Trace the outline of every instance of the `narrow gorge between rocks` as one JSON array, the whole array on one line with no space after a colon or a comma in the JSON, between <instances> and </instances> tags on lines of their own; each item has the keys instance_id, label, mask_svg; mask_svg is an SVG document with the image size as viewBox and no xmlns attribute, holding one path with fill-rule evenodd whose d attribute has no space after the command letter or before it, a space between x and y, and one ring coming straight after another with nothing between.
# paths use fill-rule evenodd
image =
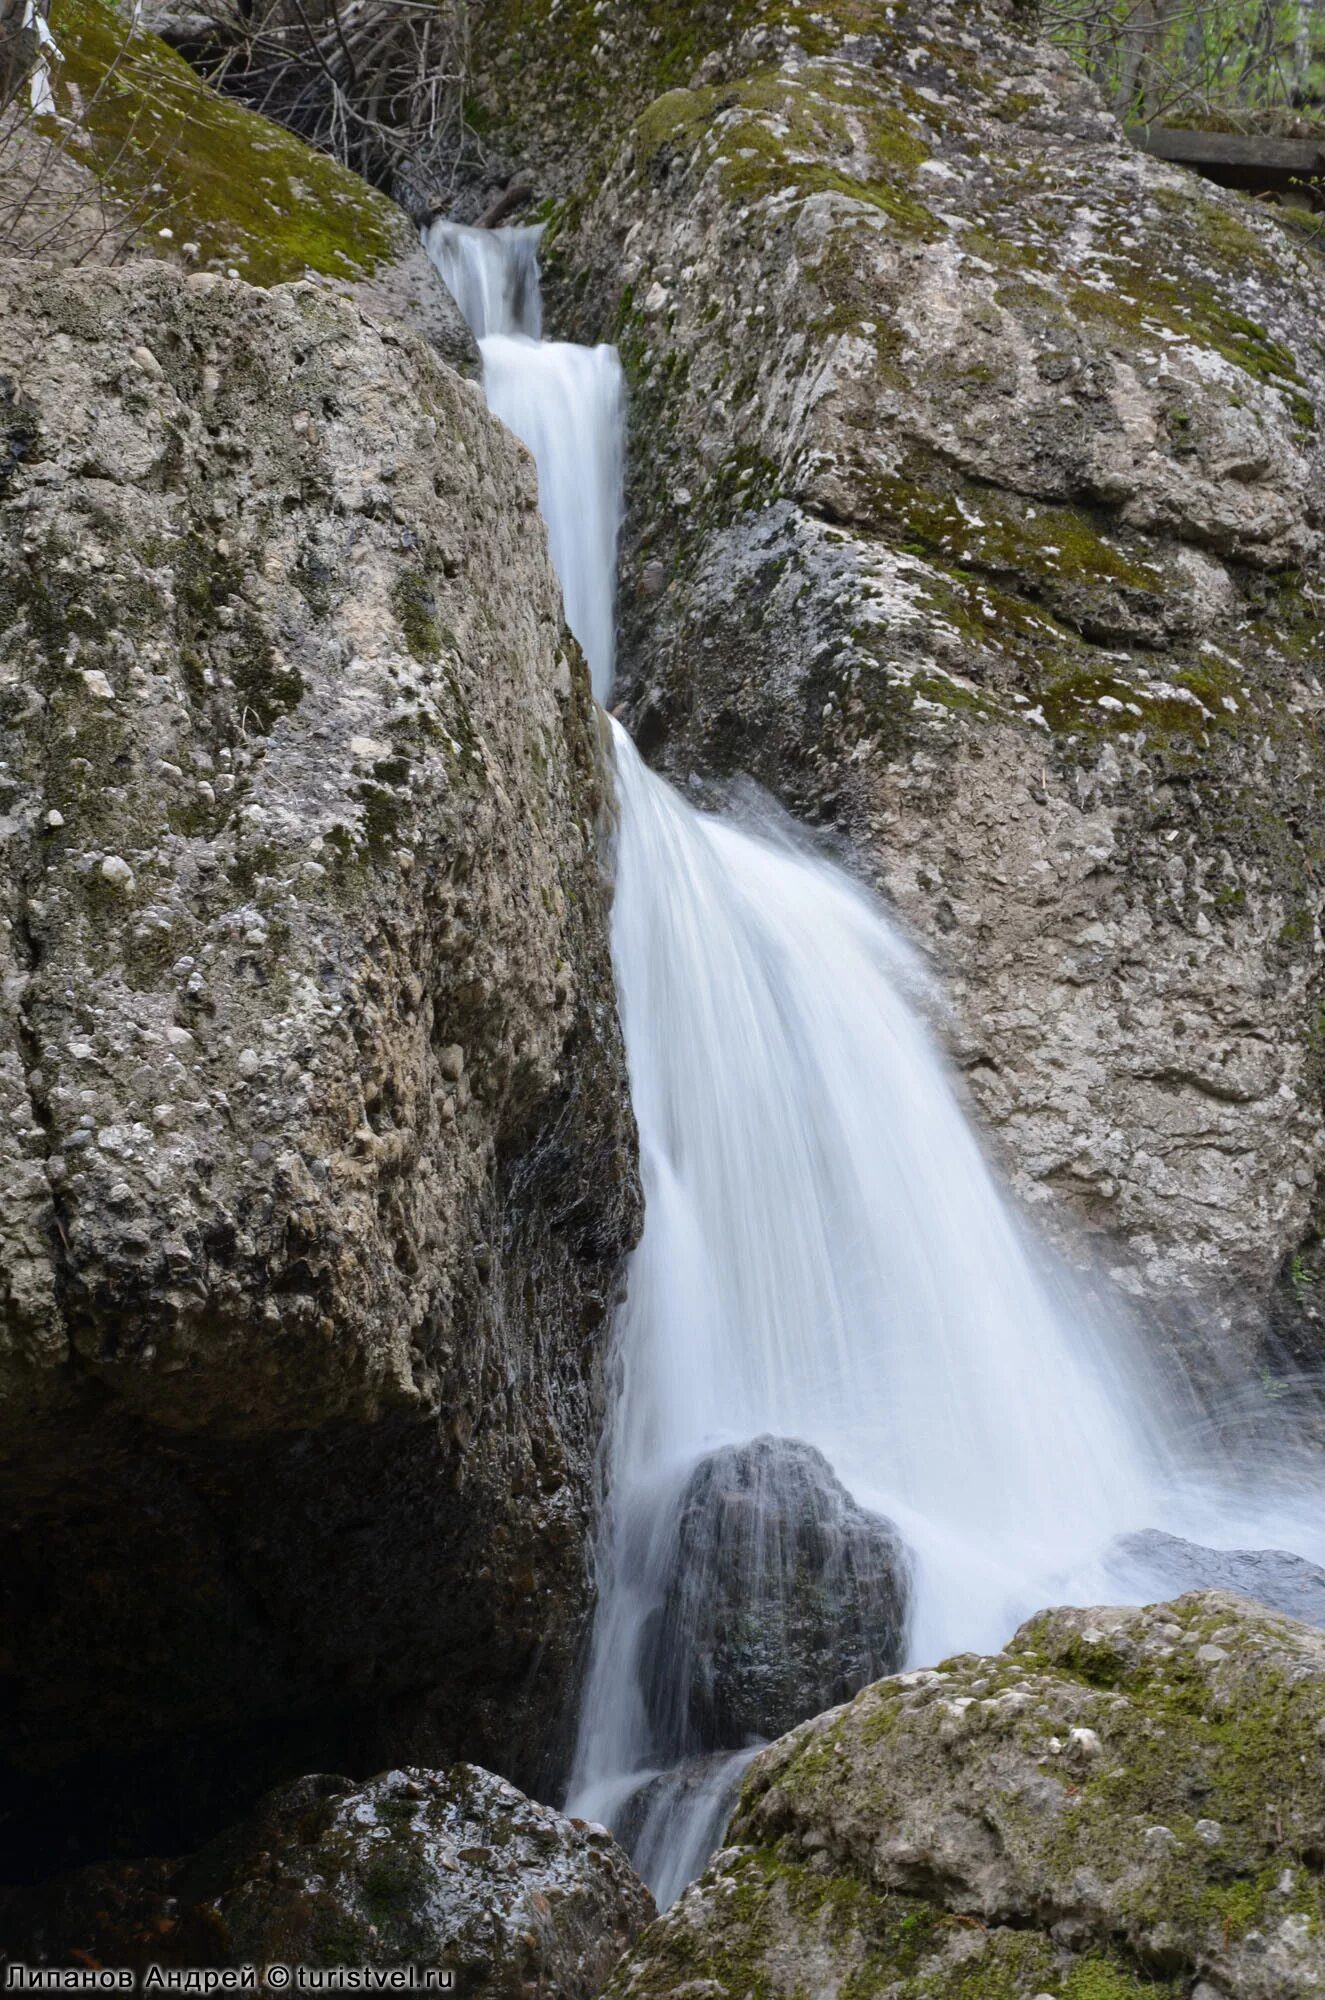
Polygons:
<instances>
[{"instance_id":1,"label":"narrow gorge between rocks","mask_svg":"<svg viewBox=\"0 0 1325 2000\"><path fill-rule=\"evenodd\" d=\"M0 0L0 1990L182 1990L451 1990L462 2000L1321 2000L1325 1963L1325 188L1284 179L1325 135L1325 0L1182 0L1173 19L1119 0L385 0ZM1161 71L1185 94L1178 138L1154 125ZM1235 151L1269 187L1202 177Z\"/></svg>"},{"instance_id":2,"label":"narrow gorge between rocks","mask_svg":"<svg viewBox=\"0 0 1325 2000\"><path fill-rule=\"evenodd\" d=\"M902 1665L1000 1645L1038 1604L1142 1603L1179 1585L1219 1580L1221 1552L1274 1549L1325 1562L1325 1492L1315 1455L1241 1365L1210 1353L1202 1387L1158 1363L1128 1311L1044 1247L1003 1198L925 1021L943 1021L944 1001L922 959L877 903L768 802L747 791L734 814L699 810L647 767L618 722L611 723L617 790L612 945L642 1165L647 1217L615 1332L616 1402L609 1421L596 1617L567 1810L613 1827L665 1908L706 1864L757 1745ZM626 404L616 351L543 340L536 228L477 229L435 219L424 234L428 252L479 338L488 403L533 452L552 555L600 703L612 700L616 548L625 464ZM810 1663L808 1687L786 1686L793 1656Z\"/></svg>"}]
</instances>

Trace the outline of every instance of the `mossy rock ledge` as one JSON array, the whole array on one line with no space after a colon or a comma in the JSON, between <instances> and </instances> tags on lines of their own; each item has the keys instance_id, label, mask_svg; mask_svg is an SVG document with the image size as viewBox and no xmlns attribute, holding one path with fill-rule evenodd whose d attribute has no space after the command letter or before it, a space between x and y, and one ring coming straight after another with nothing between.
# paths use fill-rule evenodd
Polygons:
<instances>
[{"instance_id":1,"label":"mossy rock ledge","mask_svg":"<svg viewBox=\"0 0 1325 2000\"><path fill-rule=\"evenodd\" d=\"M1049 1610L1028 1621L997 1657L965 1655L881 1682L775 1743L751 1764L725 1847L675 1907L646 1932L608 1987L609 2000L1007 2000L1307 2000L1325 1990L1325 1636L1224 1593L1195 1593L1143 1609Z\"/></svg>"},{"instance_id":2,"label":"mossy rock ledge","mask_svg":"<svg viewBox=\"0 0 1325 2000\"><path fill-rule=\"evenodd\" d=\"M1320 885L1325 865L1325 568L1325 260L1253 203L1137 153L1062 53L1019 34L1011 7L754 0L713 8L499 0L475 32L476 92L488 128L547 195L550 322L560 332L619 341L631 383L631 479L623 558L620 699L648 755L680 777L750 772L803 817L832 828L948 975L950 1045L1022 1200L1048 1220L1066 1212L1105 1270L1181 1332L1227 1325L1261 1353L1270 1299L1293 1361L1318 1367L1321 1317L1291 1258L1311 1277L1325 1213Z\"/></svg>"},{"instance_id":3,"label":"mossy rock ledge","mask_svg":"<svg viewBox=\"0 0 1325 2000\"><path fill-rule=\"evenodd\" d=\"M7 253L35 253L45 261L97 263L145 255L261 285L308 280L355 300L376 317L402 321L463 372L478 371L474 344L403 210L352 172L287 130L213 89L163 40L103 0L52 0L49 23L60 55L49 63L55 113L9 131L0 145L0 173L31 193L18 216L7 221Z\"/></svg>"}]
</instances>

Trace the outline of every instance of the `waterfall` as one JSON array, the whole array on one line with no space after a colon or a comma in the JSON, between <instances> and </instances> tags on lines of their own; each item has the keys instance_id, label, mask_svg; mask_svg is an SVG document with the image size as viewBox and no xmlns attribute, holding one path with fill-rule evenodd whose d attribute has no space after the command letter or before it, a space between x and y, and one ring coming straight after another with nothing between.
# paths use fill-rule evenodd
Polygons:
<instances>
[{"instance_id":1,"label":"waterfall","mask_svg":"<svg viewBox=\"0 0 1325 2000\"><path fill-rule=\"evenodd\" d=\"M425 247L478 339L488 405L531 451L538 470L541 507L548 531L550 553L562 586L568 622L589 661L595 697L606 703L614 679L616 554L622 514L625 412L622 372L615 348L541 341L541 297L536 260L541 228L468 229L437 218L424 232Z\"/></svg>"},{"instance_id":2,"label":"waterfall","mask_svg":"<svg viewBox=\"0 0 1325 2000\"><path fill-rule=\"evenodd\" d=\"M787 1700L779 1643L818 1649L826 1704L890 1664L1003 1643L1019 1618L1044 1603L1161 1596L1151 1577L1119 1562L1117 1537L1156 1526L1222 1540L1255 1526L1323 1554L1319 1500L1275 1512L1213 1467L1193 1479L1173 1441L1177 1417L1126 1326L1098 1317L1006 1205L924 1023L937 1000L922 962L876 902L769 809L758 824L697 812L643 764L624 731L612 727L620 808L612 943L646 1194L646 1220L616 1332L621 1390L610 1428L597 1616L571 1787L571 1809L614 1824L664 1902L703 1864L761 1727L748 1718ZM622 489L624 402L614 353L537 341L536 231L473 232L434 223L427 245L478 329L490 404L531 449L568 615L604 700L613 671L613 585ZM722 1603L690 1604L676 1572L701 1558ZM694 1689L674 1684L687 1648L704 1652Z\"/></svg>"},{"instance_id":3,"label":"waterfall","mask_svg":"<svg viewBox=\"0 0 1325 2000\"><path fill-rule=\"evenodd\" d=\"M480 341L491 335L520 334L537 341L541 336L541 293L536 259L541 230L517 227L477 230L454 224L438 217L424 230L424 246L474 335Z\"/></svg>"},{"instance_id":4,"label":"waterfall","mask_svg":"<svg viewBox=\"0 0 1325 2000\"><path fill-rule=\"evenodd\" d=\"M493 334L480 341L485 388L491 408L530 448L538 468L541 503L548 529L550 554L562 583L567 619L590 665L595 696L606 703L614 679L616 555L623 483L624 394L620 365L614 349L538 341L521 334Z\"/></svg>"}]
</instances>

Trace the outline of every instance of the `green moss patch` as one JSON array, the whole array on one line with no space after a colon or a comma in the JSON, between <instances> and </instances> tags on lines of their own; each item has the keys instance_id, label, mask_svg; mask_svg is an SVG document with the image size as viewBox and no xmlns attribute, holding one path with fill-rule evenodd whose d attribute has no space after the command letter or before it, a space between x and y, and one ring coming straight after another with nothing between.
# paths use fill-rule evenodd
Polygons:
<instances>
[{"instance_id":1,"label":"green moss patch","mask_svg":"<svg viewBox=\"0 0 1325 2000\"><path fill-rule=\"evenodd\" d=\"M767 69L735 85L673 90L654 101L636 124L636 146L647 159L668 148L690 151L703 147L717 164L720 187L729 200L752 202L785 192L801 200L817 194L837 194L865 203L915 235L930 241L944 234L943 227L906 184L930 154L916 121L906 112L884 101L867 77L852 77L825 65L811 65L795 74ZM821 154L860 158L858 172L824 164Z\"/></svg>"},{"instance_id":2,"label":"green moss patch","mask_svg":"<svg viewBox=\"0 0 1325 2000\"><path fill-rule=\"evenodd\" d=\"M64 60L52 66L60 113L77 121L78 131L69 151L130 214L142 249L178 252L185 243L195 244L197 265L233 270L252 283L267 285L316 273L349 280L368 275L400 254L409 232L403 213L351 173L271 122L212 91L177 54L155 36L136 30L99 0L53 0L50 24Z\"/></svg>"}]
</instances>

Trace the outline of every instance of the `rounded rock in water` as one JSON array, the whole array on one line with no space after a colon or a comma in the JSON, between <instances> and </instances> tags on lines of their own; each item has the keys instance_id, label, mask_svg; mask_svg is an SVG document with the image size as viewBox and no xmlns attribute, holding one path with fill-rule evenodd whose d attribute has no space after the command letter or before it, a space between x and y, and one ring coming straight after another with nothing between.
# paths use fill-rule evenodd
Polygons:
<instances>
[{"instance_id":1,"label":"rounded rock in water","mask_svg":"<svg viewBox=\"0 0 1325 2000\"><path fill-rule=\"evenodd\" d=\"M899 1665L904 1649L911 1576L906 1551L892 1523L857 1506L821 1453L801 1441L765 1436L714 1452L696 1466L680 1503L673 1567L652 1640L643 1650L650 1669L645 1695L657 1736L675 1752L739 1748L753 1739L777 1736L807 1717L839 1703Z\"/></svg>"}]
</instances>

